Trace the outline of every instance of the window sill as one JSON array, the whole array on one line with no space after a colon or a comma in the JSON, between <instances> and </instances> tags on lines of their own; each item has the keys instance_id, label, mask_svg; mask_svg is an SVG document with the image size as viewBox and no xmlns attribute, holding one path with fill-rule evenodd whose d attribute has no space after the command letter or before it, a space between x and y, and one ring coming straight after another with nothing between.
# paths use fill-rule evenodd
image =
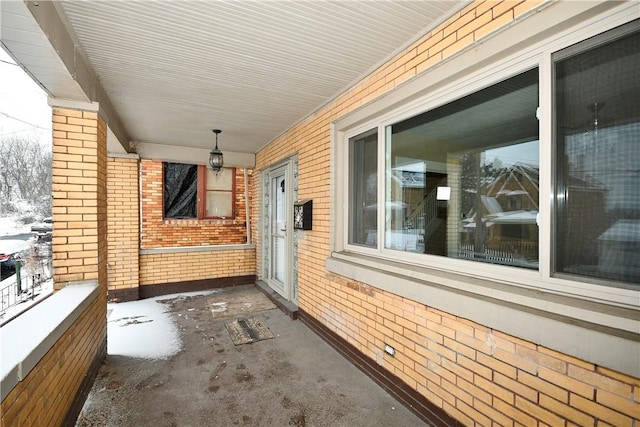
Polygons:
<instances>
[{"instance_id":1,"label":"window sill","mask_svg":"<svg viewBox=\"0 0 640 427\"><path fill-rule=\"evenodd\" d=\"M140 255L149 255L156 254L175 253L198 252L225 251L240 250L251 250L255 249L255 244L249 243L243 244L234 244L212 245L188 246L179 246L158 248L140 249Z\"/></svg>"},{"instance_id":2,"label":"window sill","mask_svg":"<svg viewBox=\"0 0 640 427\"><path fill-rule=\"evenodd\" d=\"M2 353L0 364L1 390L2 401L18 383L26 378L29 373L60 338L99 294L99 287L96 281L88 281L67 286L5 325L0 328L0 346Z\"/></svg>"},{"instance_id":3,"label":"window sill","mask_svg":"<svg viewBox=\"0 0 640 427\"><path fill-rule=\"evenodd\" d=\"M480 278L387 260L365 255L342 252L335 252L325 261L329 272L368 284L380 289L475 322L483 325L591 362L638 377L640 373L640 366L637 362L640 358L640 309L624 307L548 292L503 281ZM621 349L612 354L610 348Z\"/></svg>"},{"instance_id":4,"label":"window sill","mask_svg":"<svg viewBox=\"0 0 640 427\"><path fill-rule=\"evenodd\" d=\"M177 225L182 226L207 225L230 225L228 224L237 225L245 225L245 221L234 218L204 218L200 219L194 218L190 218L186 219L163 219L162 222L163 225Z\"/></svg>"}]
</instances>

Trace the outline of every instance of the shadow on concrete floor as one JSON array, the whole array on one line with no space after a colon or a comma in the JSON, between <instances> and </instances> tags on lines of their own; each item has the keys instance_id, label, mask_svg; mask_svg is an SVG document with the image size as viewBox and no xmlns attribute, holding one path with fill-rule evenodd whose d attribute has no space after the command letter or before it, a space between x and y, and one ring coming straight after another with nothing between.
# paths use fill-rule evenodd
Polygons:
<instances>
[{"instance_id":1,"label":"shadow on concrete floor","mask_svg":"<svg viewBox=\"0 0 640 427\"><path fill-rule=\"evenodd\" d=\"M222 290L216 294L177 298L167 297L165 304L180 331L183 348L178 354L163 360L151 360L121 356L109 356L102 367L77 422L76 427L95 426L292 426L303 427L322 426L367 427L380 426L409 427L426 425L422 421L351 364L299 321L293 321L276 308L252 285ZM234 346L224 321L248 317L259 318L276 337L242 345ZM221 311L225 302L227 310Z\"/></svg>"}]
</instances>

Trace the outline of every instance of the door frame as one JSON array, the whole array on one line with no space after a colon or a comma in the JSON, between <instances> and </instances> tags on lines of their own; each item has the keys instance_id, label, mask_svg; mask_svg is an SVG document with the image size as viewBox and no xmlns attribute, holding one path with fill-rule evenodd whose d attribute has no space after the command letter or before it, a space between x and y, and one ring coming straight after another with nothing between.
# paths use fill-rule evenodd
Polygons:
<instances>
[{"instance_id":1,"label":"door frame","mask_svg":"<svg viewBox=\"0 0 640 427\"><path fill-rule=\"evenodd\" d=\"M275 164L265 169L262 173L262 215L263 223L261 228L263 237L261 261L264 281L276 292L288 301L298 303L294 290L294 242L293 213L294 195L297 186L295 182L294 169L294 158L290 158ZM285 260L284 280L283 287L275 280L272 267L273 255L272 235L271 231L272 223L272 181L274 173L284 171L285 181L285 197L284 201L286 221L285 244L284 256Z\"/></svg>"}]
</instances>

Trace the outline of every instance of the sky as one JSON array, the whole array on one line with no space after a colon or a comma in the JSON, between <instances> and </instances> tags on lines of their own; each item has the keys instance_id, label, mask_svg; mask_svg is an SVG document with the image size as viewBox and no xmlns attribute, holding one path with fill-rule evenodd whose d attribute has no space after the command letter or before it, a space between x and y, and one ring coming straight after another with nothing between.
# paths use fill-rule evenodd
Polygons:
<instances>
[{"instance_id":1,"label":"sky","mask_svg":"<svg viewBox=\"0 0 640 427\"><path fill-rule=\"evenodd\" d=\"M37 139L50 146L51 140L51 109L47 103L47 94L22 70L0 46L0 138L13 135L35 136Z\"/></svg>"}]
</instances>

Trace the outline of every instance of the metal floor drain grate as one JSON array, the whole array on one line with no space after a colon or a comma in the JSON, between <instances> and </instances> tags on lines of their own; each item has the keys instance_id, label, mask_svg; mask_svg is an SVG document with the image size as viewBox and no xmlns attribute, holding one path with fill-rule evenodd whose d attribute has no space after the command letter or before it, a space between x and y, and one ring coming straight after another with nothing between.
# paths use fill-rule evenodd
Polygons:
<instances>
[{"instance_id":1,"label":"metal floor drain grate","mask_svg":"<svg viewBox=\"0 0 640 427\"><path fill-rule=\"evenodd\" d=\"M276 338L264 321L255 317L250 318L243 318L226 321L225 326L234 344L239 345L252 343L258 341L274 338Z\"/></svg>"}]
</instances>

